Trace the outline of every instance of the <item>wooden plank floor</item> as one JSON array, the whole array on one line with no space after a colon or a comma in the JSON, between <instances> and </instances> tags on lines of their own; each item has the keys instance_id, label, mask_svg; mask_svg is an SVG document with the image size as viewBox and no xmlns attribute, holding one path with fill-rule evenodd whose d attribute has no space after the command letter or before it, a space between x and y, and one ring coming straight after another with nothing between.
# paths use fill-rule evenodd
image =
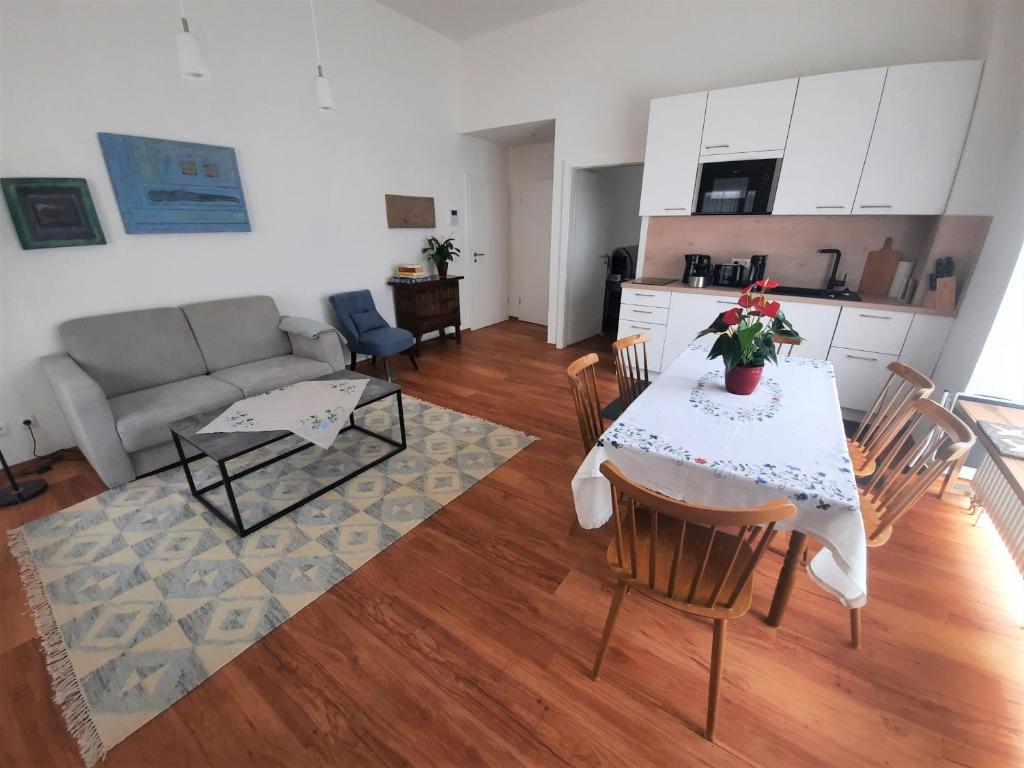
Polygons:
<instances>
[{"instance_id":1,"label":"wooden plank floor","mask_svg":"<svg viewBox=\"0 0 1024 768\"><path fill-rule=\"evenodd\" d=\"M854 766L1024 766L1024 650L1016 572L1007 568L990 531L970 525L965 498L948 505L929 497L901 524L888 547L871 552L870 599L864 618L864 646L858 653L848 646L848 613L800 576L784 624L778 631L763 624L781 559L767 557L756 580L752 614L730 624L716 745L701 738L712 627L634 597L625 603L600 683L587 676L610 600L610 580L603 558L607 531L569 533L572 516L569 481L580 460L577 430L564 377L566 363L588 350L602 354L604 396L615 394L607 342L597 338L560 352L544 344L543 328L513 321L465 335L463 343L426 346L419 373L395 359L394 372L408 393L538 435L538 441L235 660L110 752L105 766L395 765ZM81 764L55 706L14 560L0 544L0 766L72 766ZM2 530L73 504L103 489L85 462L64 461L48 475L52 490L21 508L0 510Z\"/></svg>"}]
</instances>

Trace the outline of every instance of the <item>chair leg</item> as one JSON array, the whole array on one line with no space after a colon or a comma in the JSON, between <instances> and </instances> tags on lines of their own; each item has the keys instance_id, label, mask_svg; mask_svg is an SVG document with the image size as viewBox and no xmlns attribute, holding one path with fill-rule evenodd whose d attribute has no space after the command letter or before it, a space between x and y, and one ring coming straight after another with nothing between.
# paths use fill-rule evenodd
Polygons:
<instances>
[{"instance_id":1,"label":"chair leg","mask_svg":"<svg viewBox=\"0 0 1024 768\"><path fill-rule=\"evenodd\" d=\"M594 666L592 676L594 680L598 680L600 671L622 603L628 588L627 581L620 580L618 584L610 607Z\"/></svg>"},{"instance_id":2,"label":"chair leg","mask_svg":"<svg viewBox=\"0 0 1024 768\"><path fill-rule=\"evenodd\" d=\"M371 356L371 365L375 367L377 359L376 356ZM385 361L386 363L386 358Z\"/></svg>"},{"instance_id":3,"label":"chair leg","mask_svg":"<svg viewBox=\"0 0 1024 768\"><path fill-rule=\"evenodd\" d=\"M392 381L388 358L386 355L383 359L386 378L387 381L390 382Z\"/></svg>"},{"instance_id":4,"label":"chair leg","mask_svg":"<svg viewBox=\"0 0 1024 768\"><path fill-rule=\"evenodd\" d=\"M720 683L721 681L724 656L724 649L726 637L727 619L716 619L714 623L713 641L706 721L705 736L707 740L714 741Z\"/></svg>"},{"instance_id":5,"label":"chair leg","mask_svg":"<svg viewBox=\"0 0 1024 768\"><path fill-rule=\"evenodd\" d=\"M414 370L418 370L418 363L415 355L411 349L406 352L406 354L410 360L414 368Z\"/></svg>"},{"instance_id":6,"label":"chair leg","mask_svg":"<svg viewBox=\"0 0 1024 768\"><path fill-rule=\"evenodd\" d=\"M850 611L851 645L855 649L859 649L861 645L861 608L855 608Z\"/></svg>"}]
</instances>

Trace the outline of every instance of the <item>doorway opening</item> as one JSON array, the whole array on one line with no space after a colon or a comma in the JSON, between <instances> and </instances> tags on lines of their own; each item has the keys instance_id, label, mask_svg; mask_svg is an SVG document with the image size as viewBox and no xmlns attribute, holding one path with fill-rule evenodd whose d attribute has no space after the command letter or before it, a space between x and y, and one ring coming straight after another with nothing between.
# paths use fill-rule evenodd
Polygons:
<instances>
[{"instance_id":1,"label":"doorway opening","mask_svg":"<svg viewBox=\"0 0 1024 768\"><path fill-rule=\"evenodd\" d=\"M567 264L567 283L563 345L569 345L605 332L614 336L617 330L622 281L637 277L641 267L639 260L642 226L639 208L643 171L642 162L568 168L569 198Z\"/></svg>"}]
</instances>

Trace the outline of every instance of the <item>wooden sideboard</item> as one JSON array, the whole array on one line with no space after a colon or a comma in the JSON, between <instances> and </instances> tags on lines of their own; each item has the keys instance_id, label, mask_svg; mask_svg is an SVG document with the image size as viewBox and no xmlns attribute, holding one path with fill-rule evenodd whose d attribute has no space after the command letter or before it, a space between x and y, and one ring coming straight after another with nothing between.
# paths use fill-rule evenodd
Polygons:
<instances>
[{"instance_id":1,"label":"wooden sideboard","mask_svg":"<svg viewBox=\"0 0 1024 768\"><path fill-rule=\"evenodd\" d=\"M445 278L436 277L429 280L410 282L395 280L388 281L394 293L397 326L412 332L416 340L416 354L420 352L422 335L436 330L445 339L447 327L454 327L455 341L461 345L459 282L464 276L449 276Z\"/></svg>"}]
</instances>

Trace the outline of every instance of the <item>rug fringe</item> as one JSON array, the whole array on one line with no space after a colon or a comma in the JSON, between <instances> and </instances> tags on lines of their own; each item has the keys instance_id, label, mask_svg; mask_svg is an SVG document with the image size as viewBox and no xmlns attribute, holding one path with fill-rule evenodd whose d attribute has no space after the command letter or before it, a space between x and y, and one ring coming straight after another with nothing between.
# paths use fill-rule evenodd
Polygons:
<instances>
[{"instance_id":1,"label":"rug fringe","mask_svg":"<svg viewBox=\"0 0 1024 768\"><path fill-rule=\"evenodd\" d=\"M27 595L28 602L37 630L54 693L53 701L60 706L67 729L76 742L81 756L87 768L91 768L105 756L107 751L98 732L86 699L74 670L73 665L46 595L43 581L39 573L23 528L8 530L8 542L10 550L19 565L20 576Z\"/></svg>"}]
</instances>

